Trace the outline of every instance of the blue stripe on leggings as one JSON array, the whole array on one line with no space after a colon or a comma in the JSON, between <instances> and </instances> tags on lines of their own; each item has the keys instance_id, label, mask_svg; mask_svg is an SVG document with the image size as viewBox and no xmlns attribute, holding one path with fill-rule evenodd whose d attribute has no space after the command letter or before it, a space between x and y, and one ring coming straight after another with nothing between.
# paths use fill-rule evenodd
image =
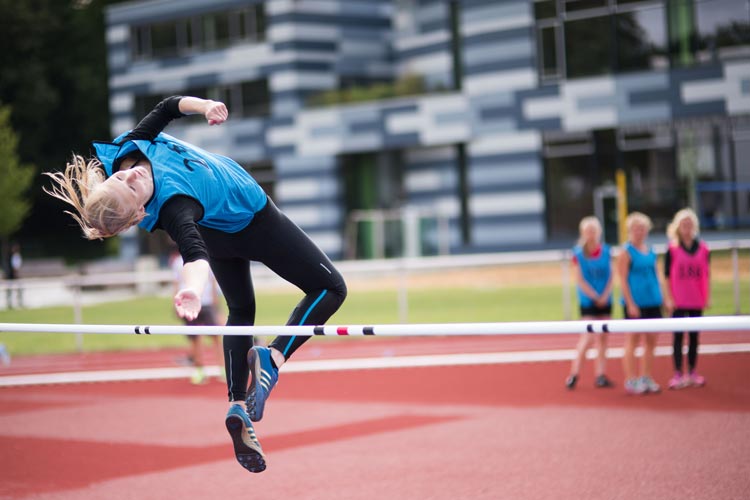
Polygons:
<instances>
[{"instance_id":1,"label":"blue stripe on leggings","mask_svg":"<svg viewBox=\"0 0 750 500\"><path fill-rule=\"evenodd\" d=\"M305 313L300 321L299 325L304 325L307 318L313 309L323 298L327 294L327 290L323 290L319 297L314 301ZM285 349L283 354L285 358L289 349L296 338L296 336L292 336Z\"/></svg>"}]
</instances>

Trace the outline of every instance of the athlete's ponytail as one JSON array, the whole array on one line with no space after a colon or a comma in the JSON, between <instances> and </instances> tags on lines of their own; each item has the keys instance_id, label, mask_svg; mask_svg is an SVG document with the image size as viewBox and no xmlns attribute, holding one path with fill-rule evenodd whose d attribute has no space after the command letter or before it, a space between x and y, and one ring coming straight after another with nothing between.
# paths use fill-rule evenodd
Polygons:
<instances>
[{"instance_id":1,"label":"athlete's ponytail","mask_svg":"<svg viewBox=\"0 0 750 500\"><path fill-rule=\"evenodd\" d=\"M63 172L44 173L54 181L51 189L43 188L46 193L69 204L74 208L76 212L67 211L79 225L83 231L84 237L91 240L107 238L116 235L135 224L143 217L139 213L122 207L117 198L111 195L103 184L106 179L100 162L95 157L87 161L79 155L74 155Z\"/></svg>"}]
</instances>

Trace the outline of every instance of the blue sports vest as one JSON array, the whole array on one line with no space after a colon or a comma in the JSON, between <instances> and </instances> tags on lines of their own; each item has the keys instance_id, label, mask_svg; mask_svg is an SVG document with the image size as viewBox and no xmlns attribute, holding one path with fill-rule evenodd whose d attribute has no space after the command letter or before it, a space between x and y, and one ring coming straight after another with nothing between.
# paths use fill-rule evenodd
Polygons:
<instances>
[{"instance_id":1,"label":"blue sports vest","mask_svg":"<svg viewBox=\"0 0 750 500\"><path fill-rule=\"evenodd\" d=\"M632 298L638 307L660 307L662 304L662 296L658 279L656 272L656 266L657 256L650 246L647 253L642 253L635 248L630 243L626 243L622 248L630 254L631 261L628 276L628 284L630 288ZM623 298L622 303L626 304Z\"/></svg>"},{"instance_id":2,"label":"blue sports vest","mask_svg":"<svg viewBox=\"0 0 750 500\"><path fill-rule=\"evenodd\" d=\"M198 201L204 209L204 216L197 224L229 233L238 232L247 226L257 212L264 207L267 201L266 194L250 174L230 158L209 152L160 132L154 140L133 140L118 144L126 134L119 136L113 143L97 142L93 143L98 158L103 164L107 177L113 175L113 166L116 161L136 149L140 150L151 162L154 181L154 194L145 207L147 215L138 225L152 232L157 222L160 210L167 200L177 195L185 195Z\"/></svg>"},{"instance_id":3,"label":"blue sports vest","mask_svg":"<svg viewBox=\"0 0 750 500\"><path fill-rule=\"evenodd\" d=\"M582 246L575 246L573 250L584 280L599 294L603 292L610 279L611 273L610 250L608 245L602 243L600 255L595 258L587 257L584 252ZM583 292L579 285L577 287L579 301L580 307L593 307L594 301ZM607 303L611 305L611 294Z\"/></svg>"}]
</instances>

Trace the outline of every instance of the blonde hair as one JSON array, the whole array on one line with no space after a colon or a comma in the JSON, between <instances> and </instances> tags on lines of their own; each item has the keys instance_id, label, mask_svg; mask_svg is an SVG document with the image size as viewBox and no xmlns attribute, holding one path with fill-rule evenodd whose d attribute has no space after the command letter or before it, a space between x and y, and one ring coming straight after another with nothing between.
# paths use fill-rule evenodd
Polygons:
<instances>
[{"instance_id":1,"label":"blonde hair","mask_svg":"<svg viewBox=\"0 0 750 500\"><path fill-rule=\"evenodd\" d=\"M44 173L55 181L51 189L43 188L46 193L71 205L77 213L66 211L79 225L83 231L84 237L90 240L107 238L116 235L140 221L143 215L136 210L123 206L116 196L112 196L108 189L102 186L106 178L100 162L95 157L87 161L81 156L74 155L63 172Z\"/></svg>"},{"instance_id":2,"label":"blonde hair","mask_svg":"<svg viewBox=\"0 0 750 500\"><path fill-rule=\"evenodd\" d=\"M640 212L633 212L628 215L625 221L625 224L628 232L630 232L632 228L635 224L640 224L644 225L649 232L653 228L653 224L650 218L646 215Z\"/></svg>"},{"instance_id":3,"label":"blonde hair","mask_svg":"<svg viewBox=\"0 0 750 500\"><path fill-rule=\"evenodd\" d=\"M667 227L666 234L669 240L675 243L677 243L679 239L678 230L679 226L684 219L691 219L693 223L693 232L691 236L694 239L699 234L700 228L698 217L691 208L685 208L678 211L671 222Z\"/></svg>"},{"instance_id":4,"label":"blonde hair","mask_svg":"<svg viewBox=\"0 0 750 500\"><path fill-rule=\"evenodd\" d=\"M602 227L600 222L598 218L594 216L587 216L580 220L579 227L579 234L578 245L583 247L585 243L585 239L583 233L586 227L593 226L595 227L599 238L601 237L602 231Z\"/></svg>"}]
</instances>

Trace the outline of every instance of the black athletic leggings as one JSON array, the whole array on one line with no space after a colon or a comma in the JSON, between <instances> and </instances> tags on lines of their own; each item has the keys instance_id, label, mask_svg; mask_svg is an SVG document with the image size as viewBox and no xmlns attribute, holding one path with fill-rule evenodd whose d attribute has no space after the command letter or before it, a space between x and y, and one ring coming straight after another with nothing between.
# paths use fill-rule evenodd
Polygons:
<instances>
[{"instance_id":1,"label":"black athletic leggings","mask_svg":"<svg viewBox=\"0 0 750 500\"><path fill-rule=\"evenodd\" d=\"M250 224L240 232L232 234L200 226L200 231L208 249L210 265L225 297L229 313L227 325L253 325L255 321L256 305L252 280L249 267L250 260L260 262L284 279L301 289L305 294L288 319L287 325L315 325L324 324L343 302L347 293L345 282L328 258L305 233L279 210L269 198L266 206L256 214ZM234 401L245 400L249 374L247 355L253 344L252 336L225 336L223 341L229 400ZM270 345L281 352L287 360L310 336L277 336Z\"/></svg>"},{"instance_id":2,"label":"black athletic leggings","mask_svg":"<svg viewBox=\"0 0 750 500\"><path fill-rule=\"evenodd\" d=\"M688 358L688 368L690 372L695 369L697 361L699 338L699 331L689 331ZM683 340L683 332L674 332L673 343L673 359L676 372L682 372ZM702 316L702 310L676 309L673 313L673 317L677 318L688 317L698 317Z\"/></svg>"}]
</instances>

